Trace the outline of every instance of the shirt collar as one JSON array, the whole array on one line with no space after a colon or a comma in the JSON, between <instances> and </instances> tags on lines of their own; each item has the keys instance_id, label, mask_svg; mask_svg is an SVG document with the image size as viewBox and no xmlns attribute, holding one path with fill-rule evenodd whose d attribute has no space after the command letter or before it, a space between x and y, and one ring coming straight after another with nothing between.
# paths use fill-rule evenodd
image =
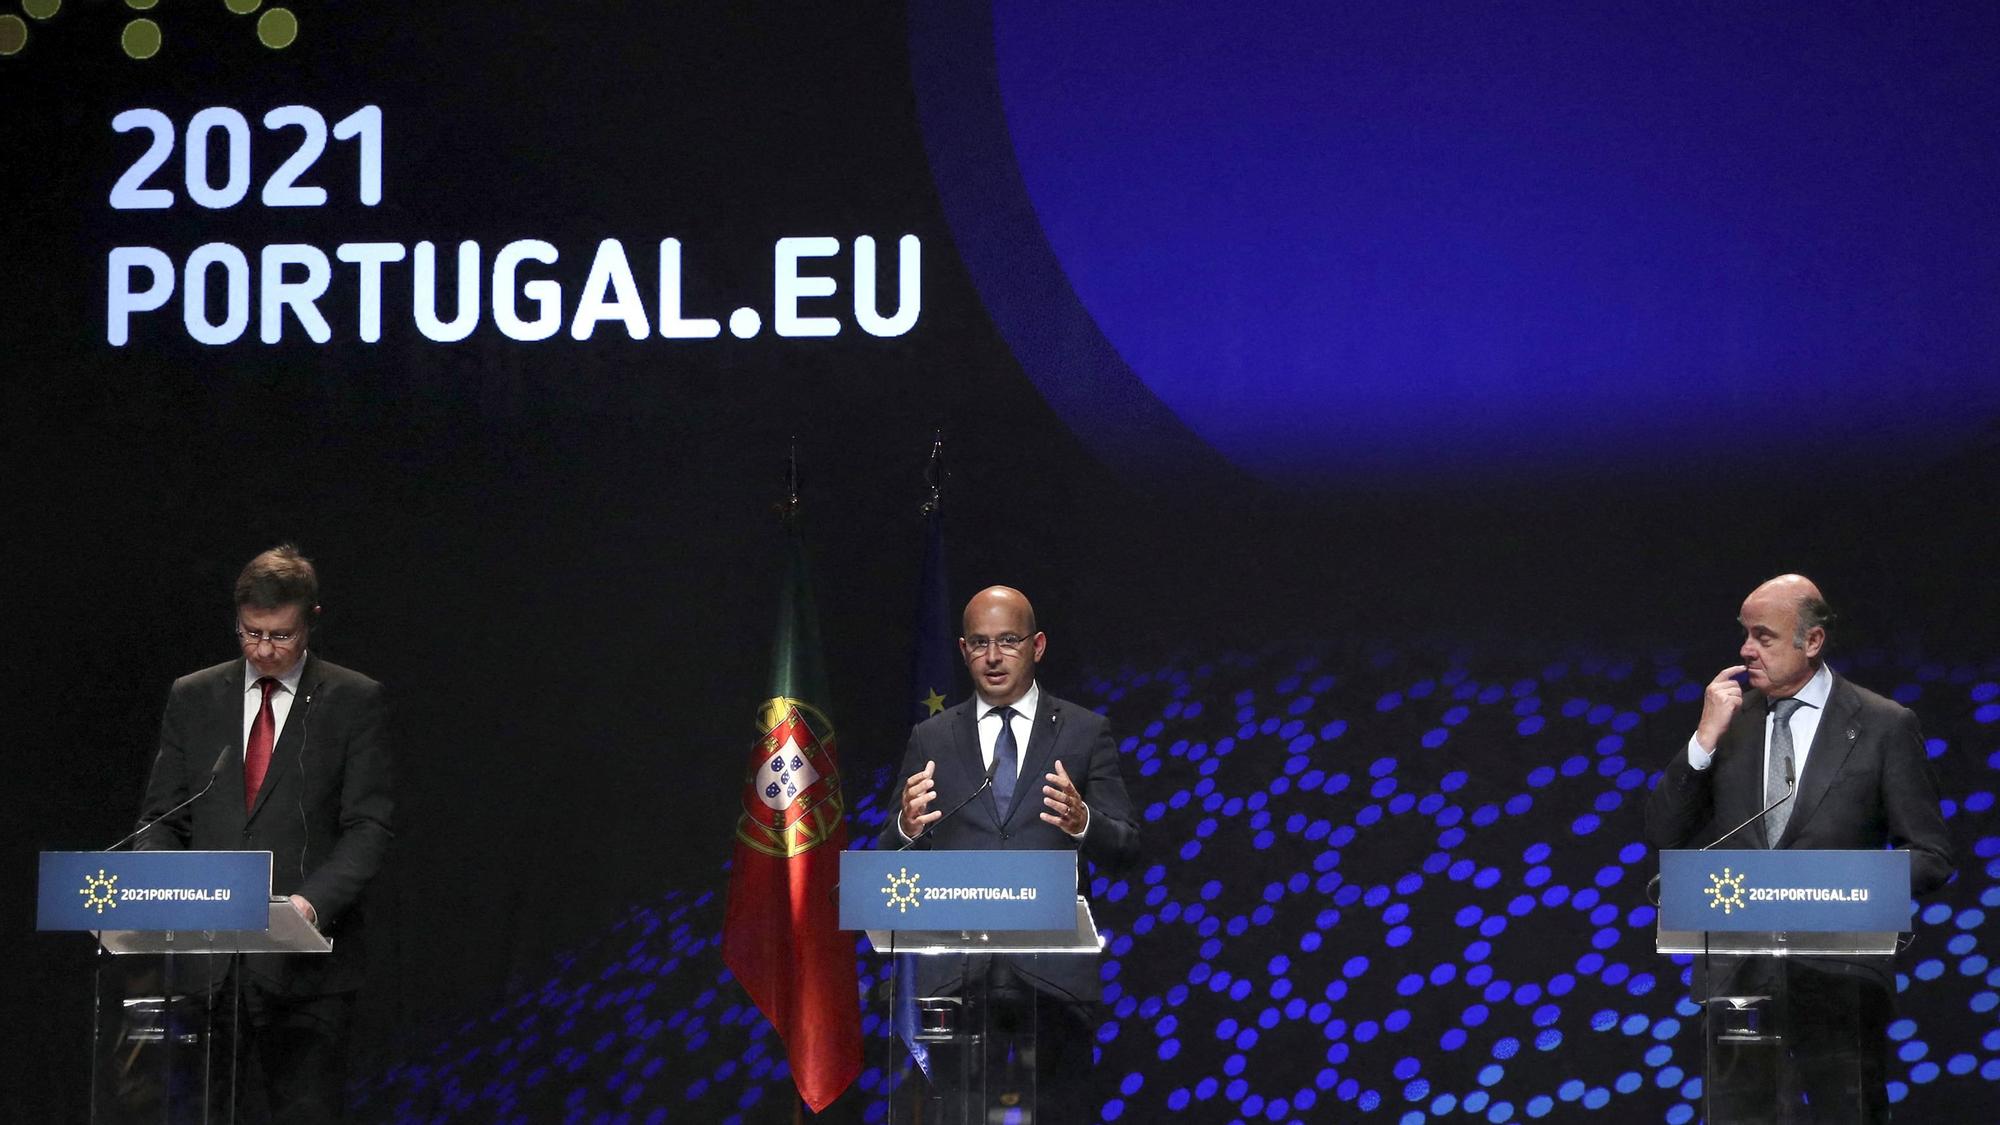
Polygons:
<instances>
[{"instance_id":1,"label":"shirt collar","mask_svg":"<svg viewBox=\"0 0 2000 1125\"><path fill-rule=\"evenodd\" d=\"M1019 717L1027 720L1032 724L1038 709L1040 691L1038 682L1031 682L1028 692L1020 699L1009 705ZM998 708L987 704L983 700L979 702L978 718L983 720L994 713Z\"/></svg>"},{"instance_id":2,"label":"shirt collar","mask_svg":"<svg viewBox=\"0 0 2000 1125\"><path fill-rule=\"evenodd\" d=\"M1797 699L1803 704L1823 711L1830 695L1833 677L1829 666L1822 663L1808 683L1793 697Z\"/></svg>"},{"instance_id":3,"label":"shirt collar","mask_svg":"<svg viewBox=\"0 0 2000 1125\"><path fill-rule=\"evenodd\" d=\"M298 661L282 676L277 679L280 687L289 694L296 695L304 669L309 658L308 653L302 652ZM259 690L256 685L259 675L247 659L243 661L244 679L245 694Z\"/></svg>"}]
</instances>

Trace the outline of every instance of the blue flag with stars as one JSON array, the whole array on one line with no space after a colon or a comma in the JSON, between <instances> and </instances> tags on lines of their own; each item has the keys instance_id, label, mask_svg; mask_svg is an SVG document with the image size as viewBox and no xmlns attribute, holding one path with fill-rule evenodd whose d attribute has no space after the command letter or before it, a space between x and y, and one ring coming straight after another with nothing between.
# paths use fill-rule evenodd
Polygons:
<instances>
[{"instance_id":1,"label":"blue flag with stars","mask_svg":"<svg viewBox=\"0 0 2000 1125\"><path fill-rule=\"evenodd\" d=\"M925 506L925 546L919 581L911 676L912 722L921 722L942 712L951 702L955 681L957 631L952 618L943 554L942 513L935 499ZM895 959L896 997L892 1019L895 1031L926 1076L931 1072L927 1045L917 1040L918 1016L915 955L900 955Z\"/></svg>"},{"instance_id":2,"label":"blue flag with stars","mask_svg":"<svg viewBox=\"0 0 2000 1125\"><path fill-rule=\"evenodd\" d=\"M939 714L951 703L958 661L956 647L957 630L951 611L943 557L942 512L934 508L925 515L925 549L920 577L912 666L912 722L920 722Z\"/></svg>"}]
</instances>

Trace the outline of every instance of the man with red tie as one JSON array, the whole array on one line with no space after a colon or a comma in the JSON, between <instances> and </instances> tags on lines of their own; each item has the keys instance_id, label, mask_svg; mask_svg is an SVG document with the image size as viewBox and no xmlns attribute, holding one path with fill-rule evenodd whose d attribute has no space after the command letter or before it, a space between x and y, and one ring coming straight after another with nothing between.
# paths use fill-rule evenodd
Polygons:
<instances>
[{"instance_id":1,"label":"man with red tie","mask_svg":"<svg viewBox=\"0 0 2000 1125\"><path fill-rule=\"evenodd\" d=\"M363 892L384 861L393 807L382 688L374 680L311 655L307 641L319 610L317 572L294 546L283 545L257 555L240 573L234 591L240 657L178 679L170 692L161 726L160 745L139 815L141 825L200 792L193 804L147 830L136 843L142 849L271 851L274 895L285 895L301 914L334 940L332 953L321 955L249 955L215 967L209 982L217 987L224 972L237 972L241 995L236 1060L237 1086L216 1091L236 1100L235 1121L339 1121L343 1103L345 1039L365 960Z\"/></svg>"}]
</instances>

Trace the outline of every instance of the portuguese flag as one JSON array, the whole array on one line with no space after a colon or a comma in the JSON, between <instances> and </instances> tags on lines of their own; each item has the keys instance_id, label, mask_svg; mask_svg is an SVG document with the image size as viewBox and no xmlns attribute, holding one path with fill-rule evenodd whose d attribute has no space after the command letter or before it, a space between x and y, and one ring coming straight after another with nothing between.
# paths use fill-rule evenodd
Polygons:
<instances>
[{"instance_id":1,"label":"portuguese flag","mask_svg":"<svg viewBox=\"0 0 2000 1125\"><path fill-rule=\"evenodd\" d=\"M825 1108L855 1080L863 1063L854 937L837 929L838 857L847 840L834 726L826 712L827 693L817 623L795 514L787 515L789 572L781 597L770 690L756 712L755 738L744 773L724 931L724 961L784 1041L798 1094L815 1113Z\"/></svg>"}]
</instances>

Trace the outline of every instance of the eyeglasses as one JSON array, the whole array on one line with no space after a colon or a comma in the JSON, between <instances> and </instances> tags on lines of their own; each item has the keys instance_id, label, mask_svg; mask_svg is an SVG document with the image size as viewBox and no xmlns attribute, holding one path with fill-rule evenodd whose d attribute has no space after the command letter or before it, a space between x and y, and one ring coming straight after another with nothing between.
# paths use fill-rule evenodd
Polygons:
<instances>
[{"instance_id":1,"label":"eyeglasses","mask_svg":"<svg viewBox=\"0 0 2000 1125\"><path fill-rule=\"evenodd\" d=\"M235 627L234 631L241 644L248 647L256 647L268 641L274 648L282 649L289 648L298 642L304 634L302 630L268 632L250 629L239 623Z\"/></svg>"},{"instance_id":2,"label":"eyeglasses","mask_svg":"<svg viewBox=\"0 0 2000 1125\"><path fill-rule=\"evenodd\" d=\"M984 655L992 648L996 647L1004 655L1016 655L1032 639L1012 634L1007 634L997 638L989 638L982 636L975 636L963 639L967 649L973 655Z\"/></svg>"}]
</instances>

